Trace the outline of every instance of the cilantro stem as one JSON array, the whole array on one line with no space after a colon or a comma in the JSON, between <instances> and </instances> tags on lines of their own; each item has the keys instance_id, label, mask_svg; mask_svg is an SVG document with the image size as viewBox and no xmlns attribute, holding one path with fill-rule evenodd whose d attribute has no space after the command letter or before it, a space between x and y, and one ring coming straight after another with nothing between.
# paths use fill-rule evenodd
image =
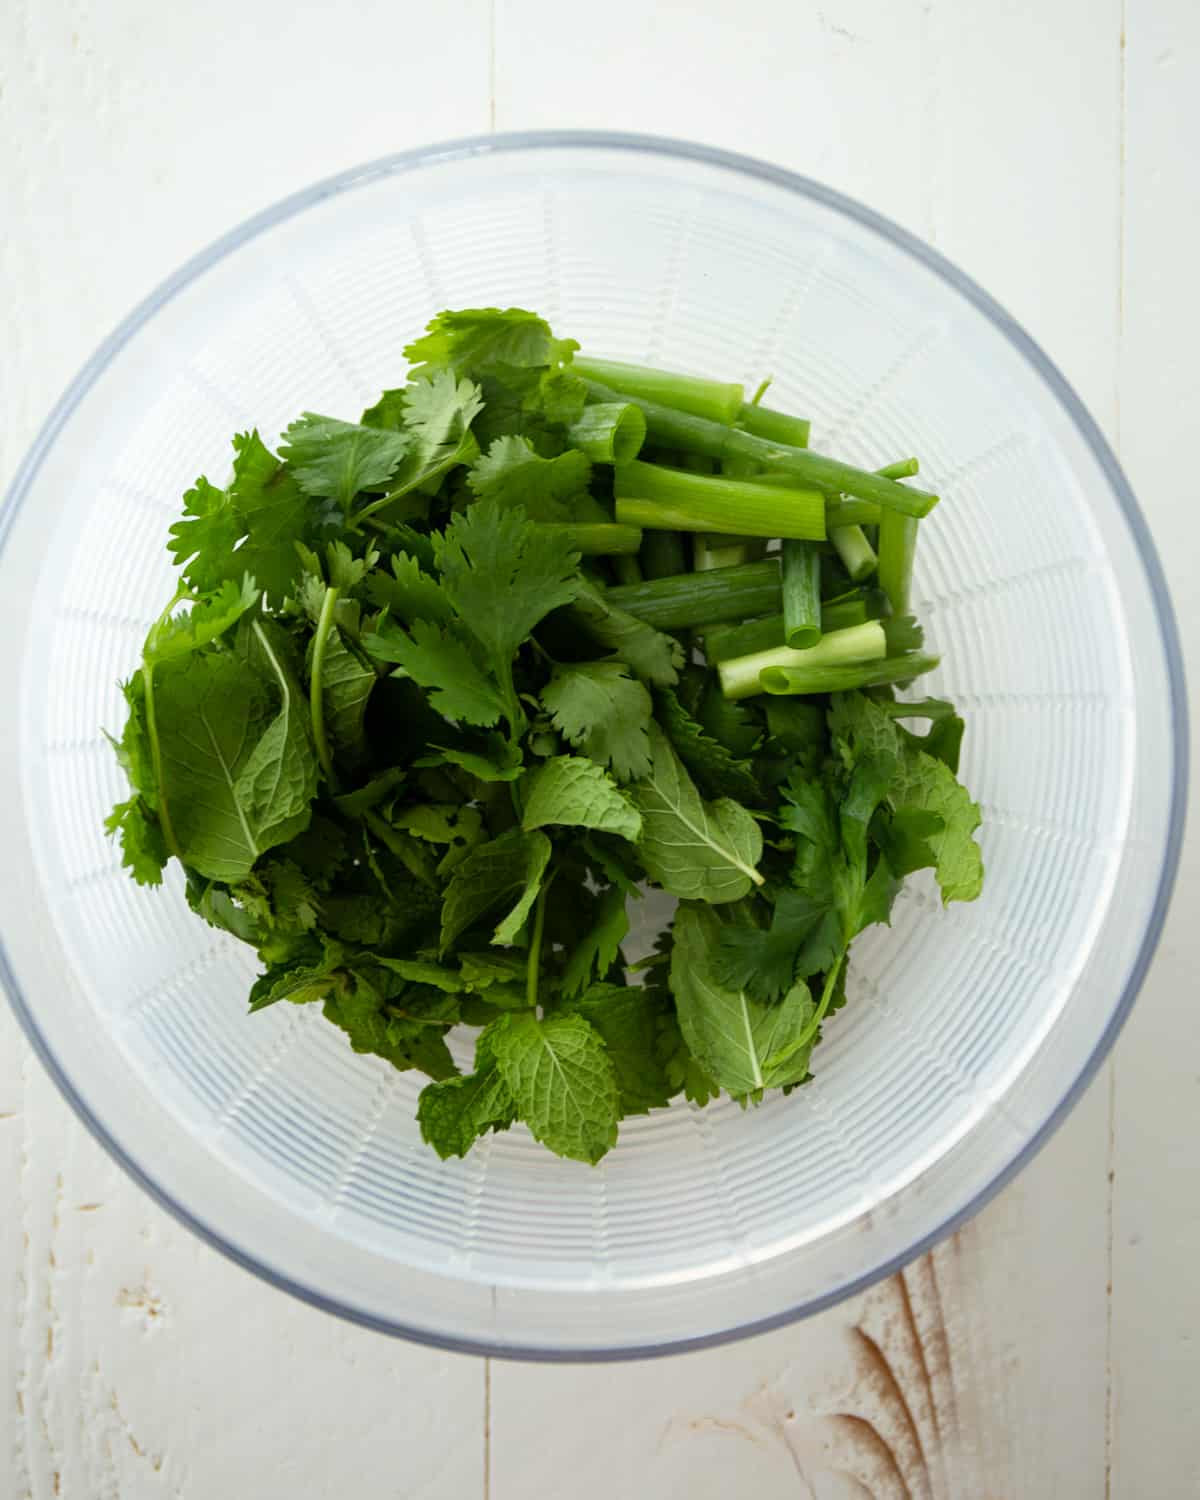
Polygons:
<instances>
[{"instance_id":1,"label":"cilantro stem","mask_svg":"<svg viewBox=\"0 0 1200 1500\"><path fill-rule=\"evenodd\" d=\"M822 540L825 535L825 501L822 493L814 489L774 487L767 489L751 480L701 474L636 461L615 469L616 520L621 523L651 528L771 538L785 536Z\"/></svg>"},{"instance_id":2,"label":"cilantro stem","mask_svg":"<svg viewBox=\"0 0 1200 1500\"><path fill-rule=\"evenodd\" d=\"M798 1037L792 1043L787 1050L792 1055L811 1043L814 1039L831 1002L839 975L847 955L847 950L844 946L827 973L820 1000L815 1013Z\"/></svg>"},{"instance_id":3,"label":"cilantro stem","mask_svg":"<svg viewBox=\"0 0 1200 1500\"><path fill-rule=\"evenodd\" d=\"M653 402L631 397L646 417L649 438L656 447L665 447L713 458L742 457L754 460L769 471L789 474L802 484L836 494L846 494L915 516L925 516L937 502L937 495L902 485L896 481L797 446L773 442L736 427L727 427ZM613 393L607 386L588 380L589 400L612 401Z\"/></svg>"},{"instance_id":4,"label":"cilantro stem","mask_svg":"<svg viewBox=\"0 0 1200 1500\"><path fill-rule=\"evenodd\" d=\"M626 396L636 397L722 424L732 424L744 410L744 389L740 384L719 382L708 378L667 371L632 363L576 356L572 362L573 371L588 380L599 382Z\"/></svg>"},{"instance_id":5,"label":"cilantro stem","mask_svg":"<svg viewBox=\"0 0 1200 1500\"><path fill-rule=\"evenodd\" d=\"M324 660L329 636L333 626L340 589L331 585L326 590L313 641L310 687L310 708L314 742L320 764L331 787L336 785L336 775L325 731L324 698L322 680Z\"/></svg>"},{"instance_id":6,"label":"cilantro stem","mask_svg":"<svg viewBox=\"0 0 1200 1500\"><path fill-rule=\"evenodd\" d=\"M542 884L536 901L533 925L531 932L527 962L526 983L526 994L528 1006L535 1009L538 1003L541 955L546 914L546 904L549 887L553 880L553 875Z\"/></svg>"}]
</instances>

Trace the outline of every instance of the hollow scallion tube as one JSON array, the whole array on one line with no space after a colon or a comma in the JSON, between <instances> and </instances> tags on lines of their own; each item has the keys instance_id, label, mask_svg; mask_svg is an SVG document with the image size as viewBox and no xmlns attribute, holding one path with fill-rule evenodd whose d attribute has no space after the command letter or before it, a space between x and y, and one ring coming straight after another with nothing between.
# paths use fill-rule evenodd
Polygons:
<instances>
[{"instance_id":1,"label":"hollow scallion tube","mask_svg":"<svg viewBox=\"0 0 1200 1500\"><path fill-rule=\"evenodd\" d=\"M917 653L910 653L899 656L867 662L828 666L814 666L797 668L769 667L761 673L760 690L769 694L788 695L826 694L906 682L935 669L939 663L939 657Z\"/></svg>"},{"instance_id":2,"label":"hollow scallion tube","mask_svg":"<svg viewBox=\"0 0 1200 1500\"><path fill-rule=\"evenodd\" d=\"M790 539L783 542L781 575L783 605L784 643L797 650L814 647L822 636L820 585L820 555L812 543Z\"/></svg>"},{"instance_id":3,"label":"hollow scallion tube","mask_svg":"<svg viewBox=\"0 0 1200 1500\"><path fill-rule=\"evenodd\" d=\"M819 491L800 488L764 487L751 481L704 475L634 461L615 470L616 519L619 523L654 529L669 529L764 537L794 537L818 541L825 537L825 500Z\"/></svg>"},{"instance_id":4,"label":"hollow scallion tube","mask_svg":"<svg viewBox=\"0 0 1200 1500\"><path fill-rule=\"evenodd\" d=\"M808 669L857 663L885 657L888 651L888 638L881 621L869 621L861 625L823 635L815 646L801 651L786 645L721 662L718 669L723 693L728 699L740 699L763 691L759 675L771 669Z\"/></svg>"},{"instance_id":5,"label":"hollow scallion tube","mask_svg":"<svg viewBox=\"0 0 1200 1500\"><path fill-rule=\"evenodd\" d=\"M625 555L637 555L642 542L642 532L636 528L618 524L582 522L565 523L535 523L537 531L565 539L573 549L584 556Z\"/></svg>"},{"instance_id":6,"label":"hollow scallion tube","mask_svg":"<svg viewBox=\"0 0 1200 1500\"><path fill-rule=\"evenodd\" d=\"M852 583L862 583L877 570L878 558L860 525L838 526L829 532L829 539L837 552Z\"/></svg>"},{"instance_id":7,"label":"hollow scallion tube","mask_svg":"<svg viewBox=\"0 0 1200 1500\"><path fill-rule=\"evenodd\" d=\"M638 456L646 436L646 421L639 407L626 402L588 404L578 419L567 428L567 442L596 462L618 464L630 462Z\"/></svg>"},{"instance_id":8,"label":"hollow scallion tube","mask_svg":"<svg viewBox=\"0 0 1200 1500\"><path fill-rule=\"evenodd\" d=\"M656 445L715 458L740 457L751 459L768 470L794 475L802 485L871 501L916 517L926 515L938 501L936 495L909 487L804 448L775 443L735 427L728 427L651 401L630 397L647 418L648 437ZM589 401L609 401L619 399L609 388L591 380L587 381Z\"/></svg>"},{"instance_id":9,"label":"hollow scallion tube","mask_svg":"<svg viewBox=\"0 0 1200 1500\"><path fill-rule=\"evenodd\" d=\"M648 580L638 584L610 588L605 595L606 602L661 630L671 631L695 627L704 628L723 621L739 620L780 609L779 563L775 557L739 566Z\"/></svg>"},{"instance_id":10,"label":"hollow scallion tube","mask_svg":"<svg viewBox=\"0 0 1200 1500\"><path fill-rule=\"evenodd\" d=\"M737 422L745 431L773 442L801 448L807 448L810 434L810 424L808 420L771 409L752 402L742 404Z\"/></svg>"},{"instance_id":11,"label":"hollow scallion tube","mask_svg":"<svg viewBox=\"0 0 1200 1500\"><path fill-rule=\"evenodd\" d=\"M622 394L636 397L722 424L730 424L737 420L744 405L744 388L740 385L624 362L577 356L572 362L573 371L589 380L599 382Z\"/></svg>"}]
</instances>

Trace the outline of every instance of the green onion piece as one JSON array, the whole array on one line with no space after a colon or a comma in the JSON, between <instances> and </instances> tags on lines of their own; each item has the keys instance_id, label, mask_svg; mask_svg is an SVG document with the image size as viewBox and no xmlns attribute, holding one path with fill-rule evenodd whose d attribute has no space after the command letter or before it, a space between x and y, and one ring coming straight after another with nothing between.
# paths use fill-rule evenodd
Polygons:
<instances>
[{"instance_id":1,"label":"green onion piece","mask_svg":"<svg viewBox=\"0 0 1200 1500\"><path fill-rule=\"evenodd\" d=\"M781 536L817 540L825 537L825 502L818 490L765 488L751 481L699 475L636 461L615 470L616 519L621 523L655 529L673 529L772 538Z\"/></svg>"},{"instance_id":2,"label":"green onion piece","mask_svg":"<svg viewBox=\"0 0 1200 1500\"><path fill-rule=\"evenodd\" d=\"M861 625L823 635L817 645L802 651L784 646L721 662L718 667L723 692L729 699L739 699L763 691L759 676L774 668L808 670L818 667L838 666L886 657L888 650L888 638L880 621L869 621Z\"/></svg>"},{"instance_id":3,"label":"green onion piece","mask_svg":"<svg viewBox=\"0 0 1200 1500\"><path fill-rule=\"evenodd\" d=\"M582 522L564 523L536 523L538 531L564 538L572 548L584 556L623 555L636 555L642 543L642 532L636 528L618 524Z\"/></svg>"},{"instance_id":4,"label":"green onion piece","mask_svg":"<svg viewBox=\"0 0 1200 1500\"><path fill-rule=\"evenodd\" d=\"M809 420L786 414L751 402L742 404L737 422L745 431L773 442L800 448L807 448L810 432Z\"/></svg>"},{"instance_id":5,"label":"green onion piece","mask_svg":"<svg viewBox=\"0 0 1200 1500\"><path fill-rule=\"evenodd\" d=\"M878 525L883 508L870 502L852 499L826 501L826 520L827 530L832 537L833 531L841 527Z\"/></svg>"},{"instance_id":6,"label":"green onion piece","mask_svg":"<svg viewBox=\"0 0 1200 1500\"><path fill-rule=\"evenodd\" d=\"M784 643L795 649L806 649L815 646L822 636L820 585L820 555L812 543L786 539L782 545L782 582Z\"/></svg>"},{"instance_id":7,"label":"green onion piece","mask_svg":"<svg viewBox=\"0 0 1200 1500\"><path fill-rule=\"evenodd\" d=\"M641 570L637 556L625 553L615 555L613 559L613 566L618 584L622 586L635 586L643 582Z\"/></svg>"},{"instance_id":8,"label":"green onion piece","mask_svg":"<svg viewBox=\"0 0 1200 1500\"><path fill-rule=\"evenodd\" d=\"M576 356L572 362L573 371L588 380L598 382L619 393L655 403L720 424L732 424L743 410L744 388L739 384L717 382L707 378L667 371L637 364Z\"/></svg>"},{"instance_id":9,"label":"green onion piece","mask_svg":"<svg viewBox=\"0 0 1200 1500\"><path fill-rule=\"evenodd\" d=\"M777 613L735 623L716 623L704 631L704 651L709 664L714 666L730 658L770 650L785 644L783 614ZM821 633L827 634L880 618L887 605L880 591L872 591L821 604Z\"/></svg>"},{"instance_id":10,"label":"green onion piece","mask_svg":"<svg viewBox=\"0 0 1200 1500\"><path fill-rule=\"evenodd\" d=\"M861 583L875 572L878 565L878 559L860 525L837 527L829 533L829 538L838 554L852 582Z\"/></svg>"},{"instance_id":11,"label":"green onion piece","mask_svg":"<svg viewBox=\"0 0 1200 1500\"><path fill-rule=\"evenodd\" d=\"M917 538L918 520L889 512L882 517L879 526L879 582L888 597L894 612L898 614L906 613L910 605L913 568Z\"/></svg>"},{"instance_id":12,"label":"green onion piece","mask_svg":"<svg viewBox=\"0 0 1200 1500\"><path fill-rule=\"evenodd\" d=\"M936 668L940 662L938 656L910 654L883 660L840 666L798 668L770 667L762 672L760 688L769 694L825 694L907 682Z\"/></svg>"},{"instance_id":13,"label":"green onion piece","mask_svg":"<svg viewBox=\"0 0 1200 1500\"><path fill-rule=\"evenodd\" d=\"M778 558L772 557L740 566L660 578L634 585L609 588L605 596L606 602L661 630L671 631L695 627L704 628L723 621L744 619L780 608L780 583Z\"/></svg>"},{"instance_id":14,"label":"green onion piece","mask_svg":"<svg viewBox=\"0 0 1200 1500\"><path fill-rule=\"evenodd\" d=\"M646 435L646 422L641 410L632 404L618 402L587 405L579 418L567 428L567 441L573 447L583 452L595 462L621 464L633 461L640 451Z\"/></svg>"},{"instance_id":15,"label":"green onion piece","mask_svg":"<svg viewBox=\"0 0 1200 1500\"><path fill-rule=\"evenodd\" d=\"M688 557L683 537L679 532L652 530L644 532L639 558L644 579L653 579L683 574L688 571Z\"/></svg>"},{"instance_id":16,"label":"green onion piece","mask_svg":"<svg viewBox=\"0 0 1200 1500\"><path fill-rule=\"evenodd\" d=\"M630 396L646 416L648 437L654 444L716 459L739 457L750 459L767 469L793 475L802 485L871 501L906 514L924 516L938 502L936 495L902 485L894 480L855 467L804 448L774 443L737 427L728 427L660 404ZM588 380L588 398L594 402L618 399L607 386Z\"/></svg>"}]
</instances>

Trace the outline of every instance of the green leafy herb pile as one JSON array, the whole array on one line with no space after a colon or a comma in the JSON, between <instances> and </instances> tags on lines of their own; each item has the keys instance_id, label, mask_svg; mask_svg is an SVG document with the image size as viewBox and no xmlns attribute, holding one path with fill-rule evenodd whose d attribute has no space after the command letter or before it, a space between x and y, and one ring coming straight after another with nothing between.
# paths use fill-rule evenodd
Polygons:
<instances>
[{"instance_id":1,"label":"green leafy herb pile","mask_svg":"<svg viewBox=\"0 0 1200 1500\"><path fill-rule=\"evenodd\" d=\"M582 357L532 312L492 309L441 313L407 350L410 377L352 423L306 412L271 451L256 431L235 437L232 478L224 488L199 478L167 540L181 584L147 637L140 666L123 686L129 716L115 747L131 790L107 822L136 881L156 886L169 859L180 861L193 911L256 949L262 965L249 1008L318 1002L355 1048L430 1077L418 1104L422 1135L441 1156L463 1155L480 1135L521 1122L553 1153L594 1163L616 1143L619 1121L682 1096L701 1105L723 1090L744 1104L804 1084L823 1023L845 1002L849 944L866 925L887 922L901 879L930 867L946 901L974 899L982 884L977 808L955 777L963 723L944 701L897 702L893 691L935 666L908 611L916 528L937 497L909 485L915 460L870 474L808 449L808 422L746 399L740 386ZM649 958L631 967L621 951L644 886L678 897L678 911ZM478 1027L472 1071L460 1074L446 1043L454 1026Z\"/></svg>"}]
</instances>

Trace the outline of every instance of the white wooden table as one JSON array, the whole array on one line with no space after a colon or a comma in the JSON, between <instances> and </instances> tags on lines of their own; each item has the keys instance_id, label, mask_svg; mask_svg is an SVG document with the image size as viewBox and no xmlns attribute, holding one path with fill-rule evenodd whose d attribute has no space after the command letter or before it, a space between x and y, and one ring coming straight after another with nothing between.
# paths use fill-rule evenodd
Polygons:
<instances>
[{"instance_id":1,"label":"white wooden table","mask_svg":"<svg viewBox=\"0 0 1200 1500\"><path fill-rule=\"evenodd\" d=\"M334 1497L374 1500L725 1496L1148 1500L1200 1495L1200 1061L1195 1042L1200 840L1191 838L1160 956L1115 1056L1037 1163L956 1238L872 1293L815 1320L732 1348L637 1366L544 1369L442 1355L345 1326L256 1281L190 1237L116 1170L68 1112L0 1007L0 1496L102 1500ZM604 0L358 0L342 8L300 0L9 0L0 10L0 482L6 482L53 399L113 322L189 253L264 204L336 169L404 146L496 128L613 126L688 137L761 155L832 183L928 238L1002 300L1064 368L1118 448L1160 543L1189 650L1200 653L1197 366L1200 343L1200 7L1195 0L764 0Z\"/></svg>"}]
</instances>

